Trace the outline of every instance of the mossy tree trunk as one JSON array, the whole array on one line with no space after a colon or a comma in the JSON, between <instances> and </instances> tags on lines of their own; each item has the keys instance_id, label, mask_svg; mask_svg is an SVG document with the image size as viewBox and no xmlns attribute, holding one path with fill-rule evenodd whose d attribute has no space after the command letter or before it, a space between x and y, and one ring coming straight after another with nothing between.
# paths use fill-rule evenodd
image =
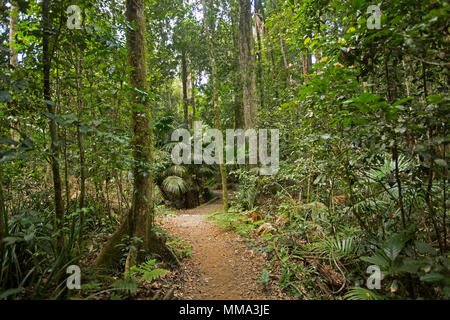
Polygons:
<instances>
[{"instance_id":1,"label":"mossy tree trunk","mask_svg":"<svg viewBox=\"0 0 450 320\"><path fill-rule=\"evenodd\" d=\"M152 157L152 134L150 124L151 115L146 93L148 89L146 77L147 72L146 59L144 0L126 0L126 16L131 28L127 29L128 64L130 68L129 80L131 89L132 123L133 136L132 145L134 162L133 171L134 182L133 187L133 197L131 209L119 228L112 236L103 248L96 261L96 267L101 268L107 268L119 263L122 254L117 246L125 235L140 237L143 241L143 247L147 252L157 254L165 261L177 261L176 257L157 236L152 230L154 222L152 200L152 173L151 169Z\"/></svg>"}]
</instances>

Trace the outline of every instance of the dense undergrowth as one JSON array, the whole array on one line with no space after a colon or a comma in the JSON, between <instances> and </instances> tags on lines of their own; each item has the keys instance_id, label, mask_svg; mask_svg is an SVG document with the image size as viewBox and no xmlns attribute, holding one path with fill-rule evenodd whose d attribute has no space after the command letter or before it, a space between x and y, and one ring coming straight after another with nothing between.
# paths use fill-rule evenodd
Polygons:
<instances>
[{"instance_id":1,"label":"dense undergrowth","mask_svg":"<svg viewBox=\"0 0 450 320\"><path fill-rule=\"evenodd\" d=\"M385 299L449 299L449 273L450 261L447 255L438 251L435 231L430 227L421 227L423 202L413 190L413 185L404 185L405 190L412 190L403 198L409 209L407 229L402 229L400 211L396 209L398 193L394 184L389 185L389 180L394 174L395 166L389 156L384 156L365 174L358 175L358 192L353 204L334 194L339 193L338 186L333 189L319 182L311 183L312 195L308 202L304 195L298 193L295 181L305 181L308 176L302 176L290 167L282 167L278 175L260 180L254 172L238 171L240 183L234 195L235 200L230 213L217 213L209 217L221 227L253 239L258 249L266 253L269 269L277 278L281 286L297 298L355 299L360 300ZM369 266L378 266L381 272L381 286L372 290L367 288L368 280L375 270ZM412 170L412 162L401 162L401 173ZM360 214L365 229L358 223L355 214ZM262 279L270 279L263 272Z\"/></svg>"},{"instance_id":2,"label":"dense undergrowth","mask_svg":"<svg viewBox=\"0 0 450 320\"><path fill-rule=\"evenodd\" d=\"M370 14L365 14L374 1L350 0L255 1L253 10L247 0L208 1L200 18L200 1L165 0L141 2L139 16L145 16L147 46L135 51L126 46L126 36L132 24L125 14L127 1L77 0L83 11L82 29L67 29L67 9L71 1L3 1L0 7L0 272L0 299L108 299L163 298L160 281L173 266L160 262L159 257L142 251L144 239L130 235L119 239L120 261L104 276L91 267L107 241L132 213L137 200L148 200L133 191L133 182L142 179L135 187L153 198L140 208L147 220L180 208L192 208L213 198L211 192L225 180L235 189L231 210L213 216L220 226L255 239L255 248L265 252L269 265L260 278L261 283L276 280L288 292L297 298L356 299L450 299L448 192L449 137L448 132L449 98L449 8L447 0L382 0L380 28L370 28ZM260 175L258 165L240 164L215 165L175 164L171 158L173 131L183 128L193 135L193 122L203 120L203 131L218 127L223 131L234 128L279 129L280 169L273 177ZM153 231L181 258L189 258L192 248L181 239L175 239L154 225ZM78 265L83 272L82 291L67 291L67 266ZM136 87L130 72L137 51L148 71L140 75L145 89ZM382 277L379 289L370 289L367 285L379 269ZM144 109L148 123L140 126L135 123ZM144 159L139 139L146 143ZM239 13L246 7L248 19ZM246 38L243 25L249 26ZM212 32L207 38L205 26Z\"/></svg>"}]
</instances>

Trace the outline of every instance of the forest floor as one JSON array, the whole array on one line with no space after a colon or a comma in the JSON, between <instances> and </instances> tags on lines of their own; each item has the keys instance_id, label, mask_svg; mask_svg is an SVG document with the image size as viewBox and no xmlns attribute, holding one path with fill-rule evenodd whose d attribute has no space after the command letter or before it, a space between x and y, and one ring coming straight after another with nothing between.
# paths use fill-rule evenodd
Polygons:
<instances>
[{"instance_id":1,"label":"forest floor","mask_svg":"<svg viewBox=\"0 0 450 320\"><path fill-rule=\"evenodd\" d=\"M161 226L173 237L181 239L192 246L192 256L182 261L180 277L175 285L174 299L197 300L244 300L289 299L273 281L266 284L259 283L258 280L267 262L262 253L256 250L252 250L248 240L234 233L227 232L217 226L211 221L206 220L209 215L222 210L222 203L219 192L214 192L218 199L193 209L185 210L180 210L175 213L164 217L161 222Z\"/></svg>"}]
</instances>

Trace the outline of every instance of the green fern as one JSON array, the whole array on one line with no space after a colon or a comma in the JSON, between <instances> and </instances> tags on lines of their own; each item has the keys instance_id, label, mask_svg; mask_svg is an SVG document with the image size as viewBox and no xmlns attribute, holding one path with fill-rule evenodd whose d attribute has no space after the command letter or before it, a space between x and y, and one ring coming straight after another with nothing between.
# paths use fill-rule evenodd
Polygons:
<instances>
[{"instance_id":1,"label":"green fern","mask_svg":"<svg viewBox=\"0 0 450 320\"><path fill-rule=\"evenodd\" d=\"M136 273L141 275L140 282L147 280L150 281L150 282L159 277L169 272L168 270L162 269L155 269L156 264L156 260L154 259L150 259L145 262L138 267L134 266L130 269L130 273Z\"/></svg>"},{"instance_id":2,"label":"green fern","mask_svg":"<svg viewBox=\"0 0 450 320\"><path fill-rule=\"evenodd\" d=\"M161 269L153 269L155 270L145 272L142 276L141 281L147 280L151 282L152 281L157 278L169 272L167 271L169 270Z\"/></svg>"},{"instance_id":3,"label":"green fern","mask_svg":"<svg viewBox=\"0 0 450 320\"><path fill-rule=\"evenodd\" d=\"M138 283L136 279L132 277L129 277L125 279L119 279L112 283L111 287L116 290L125 292L132 295L136 294L138 286Z\"/></svg>"}]
</instances>

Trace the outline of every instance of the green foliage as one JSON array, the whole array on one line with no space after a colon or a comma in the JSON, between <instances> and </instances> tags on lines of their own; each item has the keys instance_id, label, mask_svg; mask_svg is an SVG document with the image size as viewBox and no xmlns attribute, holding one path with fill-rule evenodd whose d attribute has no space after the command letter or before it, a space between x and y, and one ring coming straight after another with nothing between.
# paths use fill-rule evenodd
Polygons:
<instances>
[{"instance_id":1,"label":"green foliage","mask_svg":"<svg viewBox=\"0 0 450 320\"><path fill-rule=\"evenodd\" d=\"M3 292L2 299L24 298L39 299L46 297L57 299L63 296L66 290L66 268L73 263L80 258L73 255L75 239L81 230L73 218L64 239L64 246L59 253L56 249L58 245L54 242L54 231L51 225L43 223L43 218L34 212L26 212L20 215L13 216L8 222L8 237L4 238L5 252L1 260L0 271L0 287Z\"/></svg>"},{"instance_id":2,"label":"green foliage","mask_svg":"<svg viewBox=\"0 0 450 320\"><path fill-rule=\"evenodd\" d=\"M416 282L420 284L415 293L418 297L423 297L433 290L437 290L447 300L450 283L448 276L450 273L450 261L447 257L438 256L436 250L429 244L417 240L413 242L409 241L404 235L396 234L386 241L380 244L380 248L370 256L361 257L362 260L370 264L378 266L384 276L383 283L390 283L389 288L392 297L401 297L405 295L404 290L411 290L408 286L411 279L415 279Z\"/></svg>"},{"instance_id":3,"label":"green foliage","mask_svg":"<svg viewBox=\"0 0 450 320\"><path fill-rule=\"evenodd\" d=\"M361 287L357 287L350 289L344 296L345 299L350 300L380 300L384 298L385 297L381 296L375 292Z\"/></svg>"},{"instance_id":4,"label":"green foliage","mask_svg":"<svg viewBox=\"0 0 450 320\"><path fill-rule=\"evenodd\" d=\"M135 278L129 277L130 278L120 279L116 280L111 286L112 289L123 292L130 295L135 295L138 287L138 282Z\"/></svg>"},{"instance_id":5,"label":"green foliage","mask_svg":"<svg viewBox=\"0 0 450 320\"><path fill-rule=\"evenodd\" d=\"M270 280L270 271L266 269L264 269L261 275L259 280L258 281L259 283L263 283L264 284L269 282Z\"/></svg>"},{"instance_id":6,"label":"green foliage","mask_svg":"<svg viewBox=\"0 0 450 320\"><path fill-rule=\"evenodd\" d=\"M264 222L263 220L253 222L253 220L243 213L239 212L240 213L230 213L218 212L213 214L208 217L208 220L214 220L218 226L228 231L234 231L243 236L251 236L254 230Z\"/></svg>"},{"instance_id":7,"label":"green foliage","mask_svg":"<svg viewBox=\"0 0 450 320\"><path fill-rule=\"evenodd\" d=\"M152 259L146 261L140 265L138 266L132 266L130 269L130 274L137 274L141 276L139 280L141 282L146 280L151 282L152 281L157 278L169 272L165 269L161 269L155 268L156 264L156 259Z\"/></svg>"},{"instance_id":8,"label":"green foliage","mask_svg":"<svg viewBox=\"0 0 450 320\"><path fill-rule=\"evenodd\" d=\"M259 176L257 167L251 169L246 165L226 165L232 184L236 186L231 214L219 213L211 217L221 226L245 236L256 236L254 231L263 226L270 231L261 234L270 261L281 264L280 284L293 295L350 299L449 298L448 225L448 105L448 1L422 0L401 0L381 2L381 29L369 29L366 11L372 1L255 1L254 65L258 110L254 127L280 129L280 170L273 176ZM47 30L43 30L41 2L20 1L14 43L10 44L8 9L0 10L0 170L1 205L5 212L0 277L1 299L64 297L63 280L66 263L90 264L112 232L133 208L133 174L152 174L154 197L148 206L168 205L178 208L193 207L212 198L211 189L220 182L216 165L173 165L170 155L172 131L179 128L192 129L195 119L205 122L204 130L214 125L212 81L204 75L211 73L206 40L196 4L179 0L145 1L148 92L130 86L125 36L128 26L124 1L78 1L83 11L82 30L65 28L67 1L52 1ZM220 122L224 129L244 127L239 46L239 6L237 1L209 1L208 8L220 18L206 20L212 34L217 66ZM153 163L134 163L132 150L134 128L130 128L130 94L136 94L152 108ZM385 277L381 292L372 292L361 287L365 281L367 264L379 265ZM47 35L51 44L50 75L50 96L43 97L43 35ZM141 239L126 237L121 243L122 265L129 253L143 255ZM137 293L133 277L117 282L111 292ZM162 273L149 263L134 269L142 278L153 279ZM180 257L189 257L191 248L179 239L168 242ZM55 191L61 194L64 217L56 221ZM55 190L51 164L59 165L61 190ZM182 60L186 63L188 83L185 94L180 73ZM19 65L9 65L11 44L19 55ZM254 222L245 211L256 212L265 219ZM85 179L85 200L81 205L81 178ZM55 123L57 135L51 138L48 123ZM181 107L187 103L187 120ZM274 272L264 270L263 279ZM50 105L55 113L43 111ZM344 276L349 281L336 281Z\"/></svg>"},{"instance_id":9,"label":"green foliage","mask_svg":"<svg viewBox=\"0 0 450 320\"><path fill-rule=\"evenodd\" d=\"M166 178L165 178L162 184L165 190L170 193L179 196L183 194L188 190L188 186L184 180L180 177L176 176L170 176Z\"/></svg>"},{"instance_id":10,"label":"green foliage","mask_svg":"<svg viewBox=\"0 0 450 320\"><path fill-rule=\"evenodd\" d=\"M235 175L237 180L239 180L239 185L234 195L236 203L242 207L247 210L251 210L254 208L257 195L259 191L258 186L259 177L256 174L252 174L251 172L239 169L231 173Z\"/></svg>"},{"instance_id":11,"label":"green foliage","mask_svg":"<svg viewBox=\"0 0 450 320\"><path fill-rule=\"evenodd\" d=\"M185 258L190 258L192 254L192 246L189 244L185 242L180 239L175 239L170 241L166 242L166 246L167 245L173 249L178 257Z\"/></svg>"}]
</instances>

